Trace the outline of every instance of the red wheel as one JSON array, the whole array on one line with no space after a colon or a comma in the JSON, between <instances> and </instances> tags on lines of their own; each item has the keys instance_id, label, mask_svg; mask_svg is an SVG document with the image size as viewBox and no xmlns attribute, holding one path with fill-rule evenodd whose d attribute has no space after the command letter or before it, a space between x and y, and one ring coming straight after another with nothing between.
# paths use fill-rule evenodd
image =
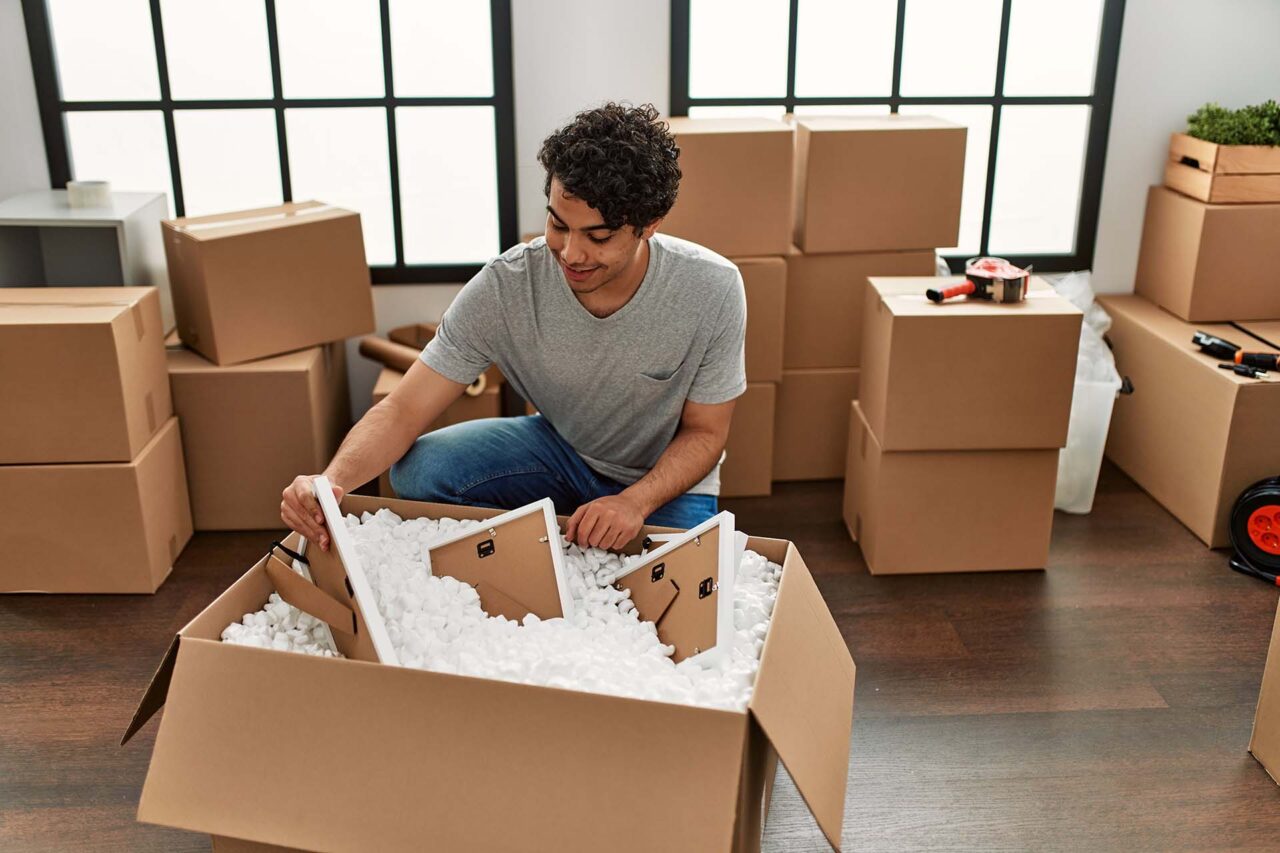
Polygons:
<instances>
[{"instance_id":1,"label":"red wheel","mask_svg":"<svg viewBox=\"0 0 1280 853\"><path fill-rule=\"evenodd\" d=\"M1268 504L1256 508L1250 515L1247 524L1248 535L1252 544L1268 554L1280 556L1280 505Z\"/></svg>"}]
</instances>

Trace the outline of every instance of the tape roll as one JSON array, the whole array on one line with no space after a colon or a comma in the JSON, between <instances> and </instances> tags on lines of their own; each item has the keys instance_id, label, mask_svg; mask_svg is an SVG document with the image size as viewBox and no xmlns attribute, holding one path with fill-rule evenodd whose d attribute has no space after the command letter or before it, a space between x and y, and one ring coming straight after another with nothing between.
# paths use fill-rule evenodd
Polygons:
<instances>
[{"instance_id":1,"label":"tape roll","mask_svg":"<svg viewBox=\"0 0 1280 853\"><path fill-rule=\"evenodd\" d=\"M1229 526L1230 540L1238 558L1250 567L1275 574L1280 573L1280 477L1272 477L1254 483L1239 496L1232 509Z\"/></svg>"}]
</instances>

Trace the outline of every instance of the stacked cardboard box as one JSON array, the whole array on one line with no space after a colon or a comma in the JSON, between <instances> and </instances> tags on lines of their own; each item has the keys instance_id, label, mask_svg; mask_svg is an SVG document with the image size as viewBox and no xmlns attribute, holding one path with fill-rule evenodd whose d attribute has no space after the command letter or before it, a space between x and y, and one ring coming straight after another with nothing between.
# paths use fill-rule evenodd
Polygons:
<instances>
[{"instance_id":1,"label":"stacked cardboard box","mask_svg":"<svg viewBox=\"0 0 1280 853\"><path fill-rule=\"evenodd\" d=\"M838 479L844 475L850 401L858 395L863 305L867 279L873 276L929 276L935 273L935 248L953 245L958 237L966 129L931 117L886 116L795 119L797 145L793 245L788 255L787 306L784 365L775 438L775 480Z\"/></svg>"},{"instance_id":2,"label":"stacked cardboard box","mask_svg":"<svg viewBox=\"0 0 1280 853\"><path fill-rule=\"evenodd\" d=\"M1280 147L1219 145L1174 133L1166 163L1165 184L1149 190L1133 296L1105 297L1101 301L1114 320L1109 334L1120 373L1130 379L1134 392L1117 400L1106 455L1210 547L1227 547L1229 512L1238 495L1254 481L1280 473L1280 454L1265 433L1280 411L1280 385L1218 369L1219 359L1203 353L1190 340L1198 330L1224 338L1248 351L1280 352L1280 291L1273 282L1280 255Z\"/></svg>"},{"instance_id":3,"label":"stacked cardboard box","mask_svg":"<svg viewBox=\"0 0 1280 853\"><path fill-rule=\"evenodd\" d=\"M1026 302L1008 305L963 300L936 305L923 294L936 278L870 278L864 310L861 399L851 404L843 517L873 574L1043 568L1048 555L1059 450L1066 442L1082 313L1039 280L1034 280Z\"/></svg>"},{"instance_id":4,"label":"stacked cardboard box","mask_svg":"<svg viewBox=\"0 0 1280 853\"><path fill-rule=\"evenodd\" d=\"M795 135L786 123L768 119L707 119L671 118L670 126L680 148L681 186L677 202L662 224L662 232L696 242L734 261L742 274L747 302L746 359L747 391L737 400L721 473L721 497L769 495L774 471L775 412L783 367L787 267L784 258L790 247Z\"/></svg>"},{"instance_id":5,"label":"stacked cardboard box","mask_svg":"<svg viewBox=\"0 0 1280 853\"><path fill-rule=\"evenodd\" d=\"M271 529L282 527L279 514L280 493L296 475L321 471L351 424L343 339L374 330L372 294L359 214L315 202L302 202L255 210L168 221L162 224L179 336L169 340L168 367L185 446L196 530Z\"/></svg>"},{"instance_id":6,"label":"stacked cardboard box","mask_svg":"<svg viewBox=\"0 0 1280 853\"><path fill-rule=\"evenodd\" d=\"M169 574L192 529L181 442L164 367L164 338L158 292L150 287L54 288L5 288L0 295L0 399L6 403L0 423L0 592L154 592Z\"/></svg>"}]
</instances>

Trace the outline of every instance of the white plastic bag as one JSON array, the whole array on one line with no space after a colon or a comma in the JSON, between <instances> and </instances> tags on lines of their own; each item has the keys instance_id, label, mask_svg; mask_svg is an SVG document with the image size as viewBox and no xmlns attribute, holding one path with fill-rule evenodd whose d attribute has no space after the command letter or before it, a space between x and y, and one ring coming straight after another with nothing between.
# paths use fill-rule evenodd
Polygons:
<instances>
[{"instance_id":1,"label":"white plastic bag","mask_svg":"<svg viewBox=\"0 0 1280 853\"><path fill-rule=\"evenodd\" d=\"M1084 312L1077 362L1077 369L1066 445L1060 452L1054 508L1083 515L1091 510L1115 399L1122 385L1111 351L1102 337L1112 324L1110 318L1094 298L1088 272L1075 272L1051 281L1057 292Z\"/></svg>"}]
</instances>

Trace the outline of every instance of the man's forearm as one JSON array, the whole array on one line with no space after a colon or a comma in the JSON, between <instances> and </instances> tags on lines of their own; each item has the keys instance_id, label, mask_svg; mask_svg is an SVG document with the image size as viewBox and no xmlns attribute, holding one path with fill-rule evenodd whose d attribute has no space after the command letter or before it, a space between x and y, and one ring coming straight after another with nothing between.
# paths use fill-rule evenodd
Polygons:
<instances>
[{"instance_id":1,"label":"man's forearm","mask_svg":"<svg viewBox=\"0 0 1280 853\"><path fill-rule=\"evenodd\" d=\"M324 473L333 483L348 492L379 476L406 453L418 436L415 422L400 413L392 400L388 398L370 409L350 431Z\"/></svg>"},{"instance_id":2,"label":"man's forearm","mask_svg":"<svg viewBox=\"0 0 1280 853\"><path fill-rule=\"evenodd\" d=\"M646 517L667 503L683 494L703 479L719 461L725 443L724 436L713 430L684 428L678 431L651 471L634 484L623 490L622 494L632 497L642 506Z\"/></svg>"}]
</instances>

